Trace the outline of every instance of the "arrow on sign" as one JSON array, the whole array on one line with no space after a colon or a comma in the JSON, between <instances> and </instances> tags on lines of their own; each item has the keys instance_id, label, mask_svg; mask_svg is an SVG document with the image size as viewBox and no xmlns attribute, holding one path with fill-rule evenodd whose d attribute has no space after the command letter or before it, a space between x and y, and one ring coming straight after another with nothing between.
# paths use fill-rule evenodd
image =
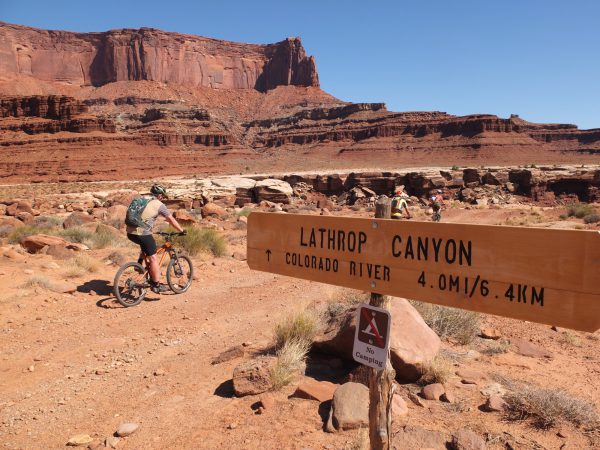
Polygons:
<instances>
[{"instance_id":1,"label":"arrow on sign","mask_svg":"<svg viewBox=\"0 0 600 450\"><path fill-rule=\"evenodd\" d=\"M268 261L270 261L271 250L266 250L267 258Z\"/></svg>"}]
</instances>

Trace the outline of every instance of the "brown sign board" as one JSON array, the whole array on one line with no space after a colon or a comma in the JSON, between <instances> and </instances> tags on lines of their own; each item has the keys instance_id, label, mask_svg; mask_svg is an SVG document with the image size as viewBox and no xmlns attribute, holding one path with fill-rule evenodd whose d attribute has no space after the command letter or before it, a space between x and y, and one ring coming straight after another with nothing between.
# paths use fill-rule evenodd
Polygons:
<instances>
[{"instance_id":1,"label":"brown sign board","mask_svg":"<svg viewBox=\"0 0 600 450\"><path fill-rule=\"evenodd\" d=\"M593 231L474 225L325 216L260 213L252 213L248 219L247 261L251 269L264 271L336 285L534 322L593 332L600 328L600 232Z\"/></svg>"}]
</instances>

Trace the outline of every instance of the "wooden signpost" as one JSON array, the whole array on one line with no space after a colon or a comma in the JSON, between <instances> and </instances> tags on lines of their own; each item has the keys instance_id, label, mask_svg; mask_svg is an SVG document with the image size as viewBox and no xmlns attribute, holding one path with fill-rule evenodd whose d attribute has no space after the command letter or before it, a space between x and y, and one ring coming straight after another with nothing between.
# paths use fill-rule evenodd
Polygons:
<instances>
[{"instance_id":1,"label":"wooden signpost","mask_svg":"<svg viewBox=\"0 0 600 450\"><path fill-rule=\"evenodd\" d=\"M388 303L385 294L518 319L592 332L600 329L600 232L497 226L488 226L325 216L252 213L248 218L247 260L251 269L291 276L371 292L370 305L386 309ZM388 450L391 445L391 412L394 372L388 359L385 369L371 368L369 417L371 449ZM378 203L377 216L384 215Z\"/></svg>"},{"instance_id":2,"label":"wooden signpost","mask_svg":"<svg viewBox=\"0 0 600 450\"><path fill-rule=\"evenodd\" d=\"M253 269L336 285L518 319L592 332L600 329L600 232L588 231L403 221L325 216L252 213L248 219L248 265Z\"/></svg>"}]
</instances>

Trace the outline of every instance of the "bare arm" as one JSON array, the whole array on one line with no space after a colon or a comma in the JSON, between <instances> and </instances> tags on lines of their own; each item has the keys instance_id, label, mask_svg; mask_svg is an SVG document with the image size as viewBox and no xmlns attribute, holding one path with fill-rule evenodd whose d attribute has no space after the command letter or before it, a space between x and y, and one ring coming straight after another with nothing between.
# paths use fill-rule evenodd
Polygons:
<instances>
[{"instance_id":1,"label":"bare arm","mask_svg":"<svg viewBox=\"0 0 600 450\"><path fill-rule=\"evenodd\" d=\"M184 230L177 221L174 217L175 216L171 215L165 218L167 222L169 222L177 231L181 232L185 231Z\"/></svg>"}]
</instances>

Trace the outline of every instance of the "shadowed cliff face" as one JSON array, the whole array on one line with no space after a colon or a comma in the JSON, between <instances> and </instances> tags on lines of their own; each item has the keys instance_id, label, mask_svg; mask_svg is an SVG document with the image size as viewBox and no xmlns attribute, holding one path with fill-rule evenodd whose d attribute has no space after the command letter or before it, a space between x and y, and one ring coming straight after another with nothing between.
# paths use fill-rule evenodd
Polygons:
<instances>
[{"instance_id":1,"label":"shadowed cliff face","mask_svg":"<svg viewBox=\"0 0 600 450\"><path fill-rule=\"evenodd\" d=\"M4 77L28 76L50 82L69 82L74 84L99 86L118 81L153 81L168 82L190 87L205 87L227 89L254 89L265 91L282 85L319 86L314 58L306 56L299 38L289 38L279 43L267 45L242 44L145 28L137 30L127 29L96 33L78 33L37 29L0 22L0 71Z\"/></svg>"}]
</instances>

